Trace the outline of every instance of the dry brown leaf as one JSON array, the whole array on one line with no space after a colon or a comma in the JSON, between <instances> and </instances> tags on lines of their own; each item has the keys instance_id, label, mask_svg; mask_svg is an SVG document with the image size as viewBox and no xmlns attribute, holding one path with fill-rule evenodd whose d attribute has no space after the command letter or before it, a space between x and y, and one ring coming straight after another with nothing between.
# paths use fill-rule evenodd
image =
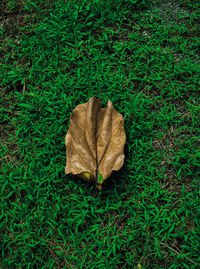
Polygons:
<instances>
[{"instance_id":1,"label":"dry brown leaf","mask_svg":"<svg viewBox=\"0 0 200 269\"><path fill-rule=\"evenodd\" d=\"M124 128L124 121L123 116L114 109L112 102L108 100L106 108L100 108L100 100L95 97L91 97L87 103L81 104L75 108L70 116L70 124L69 129L66 135L65 142L67 154L67 162L65 170L66 174L77 176L87 181L91 181L95 182L98 189L101 189L101 185L111 174L113 170L119 170L123 165L125 156L124 153L124 147L126 140L126 136Z\"/></svg>"}]
</instances>

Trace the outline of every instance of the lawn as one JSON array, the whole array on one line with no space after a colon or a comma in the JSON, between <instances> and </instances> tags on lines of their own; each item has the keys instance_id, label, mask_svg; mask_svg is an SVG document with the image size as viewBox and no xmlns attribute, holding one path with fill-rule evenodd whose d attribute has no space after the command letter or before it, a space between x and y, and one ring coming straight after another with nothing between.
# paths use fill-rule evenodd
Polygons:
<instances>
[{"instance_id":1,"label":"lawn","mask_svg":"<svg viewBox=\"0 0 200 269\"><path fill-rule=\"evenodd\" d=\"M1 138L0 151L1 166L0 183L0 269L17 268L56 268L120 269L179 268L200 269L200 34L199 30L200 14L200 0L161 1L155 0L69 0L34 0L3 0L0 6L0 94L0 134ZM79 104L86 103L92 96L99 97L103 108L109 99L117 111L123 115L126 135L124 166L104 182L102 191L98 191L94 185L83 180L65 175L66 155L65 136L69 128L69 119L72 112Z\"/></svg>"}]
</instances>

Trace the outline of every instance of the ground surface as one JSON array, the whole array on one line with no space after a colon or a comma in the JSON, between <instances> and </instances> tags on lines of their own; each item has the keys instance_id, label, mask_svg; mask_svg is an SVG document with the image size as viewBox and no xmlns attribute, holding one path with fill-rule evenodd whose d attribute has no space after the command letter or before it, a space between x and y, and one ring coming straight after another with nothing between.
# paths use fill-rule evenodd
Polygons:
<instances>
[{"instance_id":1,"label":"ground surface","mask_svg":"<svg viewBox=\"0 0 200 269\"><path fill-rule=\"evenodd\" d=\"M199 198L200 160L200 132L199 51L200 46L199 25L199 16L200 4L196 1L166 1L144 1L143 5L129 1L55 1L4 1L0 4L0 36L1 40L0 85L1 98L0 129L1 142L0 149L1 158L0 195L1 199L0 222L0 268L179 268L200 268L200 202ZM93 185L78 179L72 179L64 174L66 158L64 138L69 126L69 117L73 109L81 103L87 102L92 95L101 98L102 105L106 105L108 99L112 101L115 109L124 116L127 139L125 150L125 163L120 171L115 173L103 184L103 191L99 193Z\"/></svg>"}]
</instances>

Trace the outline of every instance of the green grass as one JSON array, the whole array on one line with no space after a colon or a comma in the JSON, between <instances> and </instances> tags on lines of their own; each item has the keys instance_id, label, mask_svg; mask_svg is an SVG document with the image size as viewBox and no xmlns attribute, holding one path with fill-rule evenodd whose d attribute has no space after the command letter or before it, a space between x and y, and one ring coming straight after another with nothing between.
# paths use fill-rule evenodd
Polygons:
<instances>
[{"instance_id":1,"label":"green grass","mask_svg":"<svg viewBox=\"0 0 200 269\"><path fill-rule=\"evenodd\" d=\"M200 5L195 0L196 6L191 8L190 1L179 1L187 9L189 15L178 14L175 22L169 19L166 24L159 8L155 9L155 1L118 0L114 1L81 0L77 1L27 1L7 0L2 3L4 11L0 31L1 44L0 48L1 136L0 152L1 156L0 195L0 268L103 268L154 268L200 268L200 202L199 198L200 160L200 101L199 12ZM112 101L115 109L124 116L127 141L125 147L125 162L120 171L116 172L103 184L103 191L99 193L94 186L80 179L72 179L64 174L66 159L64 139L69 127L69 117L72 111L77 105L87 102L91 96L99 97L104 107L108 99Z\"/></svg>"}]
</instances>

